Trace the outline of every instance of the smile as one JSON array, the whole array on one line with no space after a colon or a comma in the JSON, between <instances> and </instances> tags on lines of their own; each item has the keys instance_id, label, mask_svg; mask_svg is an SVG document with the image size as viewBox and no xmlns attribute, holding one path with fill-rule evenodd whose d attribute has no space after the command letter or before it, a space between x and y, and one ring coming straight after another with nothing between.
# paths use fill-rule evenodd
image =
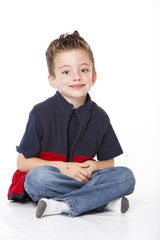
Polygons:
<instances>
[{"instance_id":1,"label":"smile","mask_svg":"<svg viewBox=\"0 0 160 240\"><path fill-rule=\"evenodd\" d=\"M77 84L73 85L68 86L74 89L79 89L83 87L84 86L86 85L84 84Z\"/></svg>"}]
</instances>

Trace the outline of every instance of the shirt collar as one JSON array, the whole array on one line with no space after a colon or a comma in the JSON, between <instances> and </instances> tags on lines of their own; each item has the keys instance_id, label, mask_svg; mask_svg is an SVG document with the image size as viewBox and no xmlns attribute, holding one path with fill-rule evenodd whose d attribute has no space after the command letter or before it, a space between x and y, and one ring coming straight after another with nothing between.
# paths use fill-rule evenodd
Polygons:
<instances>
[{"instance_id":1,"label":"shirt collar","mask_svg":"<svg viewBox=\"0 0 160 240\"><path fill-rule=\"evenodd\" d=\"M60 109L60 111L65 111L66 113L70 111L72 108L73 110L73 105L68 102L60 93L58 90L56 93L56 95ZM91 108L92 102L92 101L89 94L87 93L86 101L85 104L76 109L75 110L75 111L81 113L79 114L84 114L89 112Z\"/></svg>"}]
</instances>

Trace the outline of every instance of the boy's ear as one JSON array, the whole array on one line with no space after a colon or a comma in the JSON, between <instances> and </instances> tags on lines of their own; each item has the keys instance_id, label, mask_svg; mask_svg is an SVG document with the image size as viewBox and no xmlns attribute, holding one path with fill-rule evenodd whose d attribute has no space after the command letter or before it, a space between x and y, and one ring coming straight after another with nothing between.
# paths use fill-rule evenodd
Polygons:
<instances>
[{"instance_id":1,"label":"boy's ear","mask_svg":"<svg viewBox=\"0 0 160 240\"><path fill-rule=\"evenodd\" d=\"M49 75L48 78L49 82L51 86L52 87L57 89L58 87L56 81L56 80L53 76Z\"/></svg>"},{"instance_id":2,"label":"boy's ear","mask_svg":"<svg viewBox=\"0 0 160 240\"><path fill-rule=\"evenodd\" d=\"M92 87L95 83L97 78L97 73L95 71L92 76Z\"/></svg>"}]
</instances>

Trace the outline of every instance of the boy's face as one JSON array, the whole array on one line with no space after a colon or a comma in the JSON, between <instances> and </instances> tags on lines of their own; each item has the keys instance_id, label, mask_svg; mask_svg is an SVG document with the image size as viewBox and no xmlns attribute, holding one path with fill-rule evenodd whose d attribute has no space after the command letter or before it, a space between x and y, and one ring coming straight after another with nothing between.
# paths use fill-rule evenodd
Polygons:
<instances>
[{"instance_id":1,"label":"boy's face","mask_svg":"<svg viewBox=\"0 0 160 240\"><path fill-rule=\"evenodd\" d=\"M74 50L69 50L62 53L57 54L55 58L55 67L54 71L55 73L55 77L51 76L49 76L49 80L52 87L57 88L64 98L70 102L72 102L72 100L79 99L85 99L88 92L89 91L96 80L96 72L92 73L92 63L87 52L84 50L76 49L72 49Z\"/></svg>"}]
</instances>

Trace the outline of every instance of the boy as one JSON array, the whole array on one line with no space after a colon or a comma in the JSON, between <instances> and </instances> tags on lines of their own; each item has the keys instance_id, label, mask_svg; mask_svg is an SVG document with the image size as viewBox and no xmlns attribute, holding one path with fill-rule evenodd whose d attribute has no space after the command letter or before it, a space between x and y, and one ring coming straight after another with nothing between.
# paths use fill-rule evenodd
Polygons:
<instances>
[{"instance_id":1,"label":"boy","mask_svg":"<svg viewBox=\"0 0 160 240\"><path fill-rule=\"evenodd\" d=\"M50 84L53 88L58 89L54 96L35 106L31 111L25 132L20 144L16 149L19 153L17 163L18 169L14 174L8 195L8 199L25 199L28 197L37 202L36 217L39 218L46 215L60 214L73 217L89 211L97 211L102 212L107 210L118 211L124 213L128 210L129 206L128 200L124 196L132 193L134 189L135 181L132 171L125 167L114 167L114 157L122 154L122 150L117 138L112 127L108 116L97 104L92 101L88 93L92 86L96 81L96 74L93 54L90 47L86 41L76 31L72 34L62 35L51 43L46 51L46 55L49 73L49 80ZM98 161L93 158L97 156Z\"/></svg>"}]
</instances>

